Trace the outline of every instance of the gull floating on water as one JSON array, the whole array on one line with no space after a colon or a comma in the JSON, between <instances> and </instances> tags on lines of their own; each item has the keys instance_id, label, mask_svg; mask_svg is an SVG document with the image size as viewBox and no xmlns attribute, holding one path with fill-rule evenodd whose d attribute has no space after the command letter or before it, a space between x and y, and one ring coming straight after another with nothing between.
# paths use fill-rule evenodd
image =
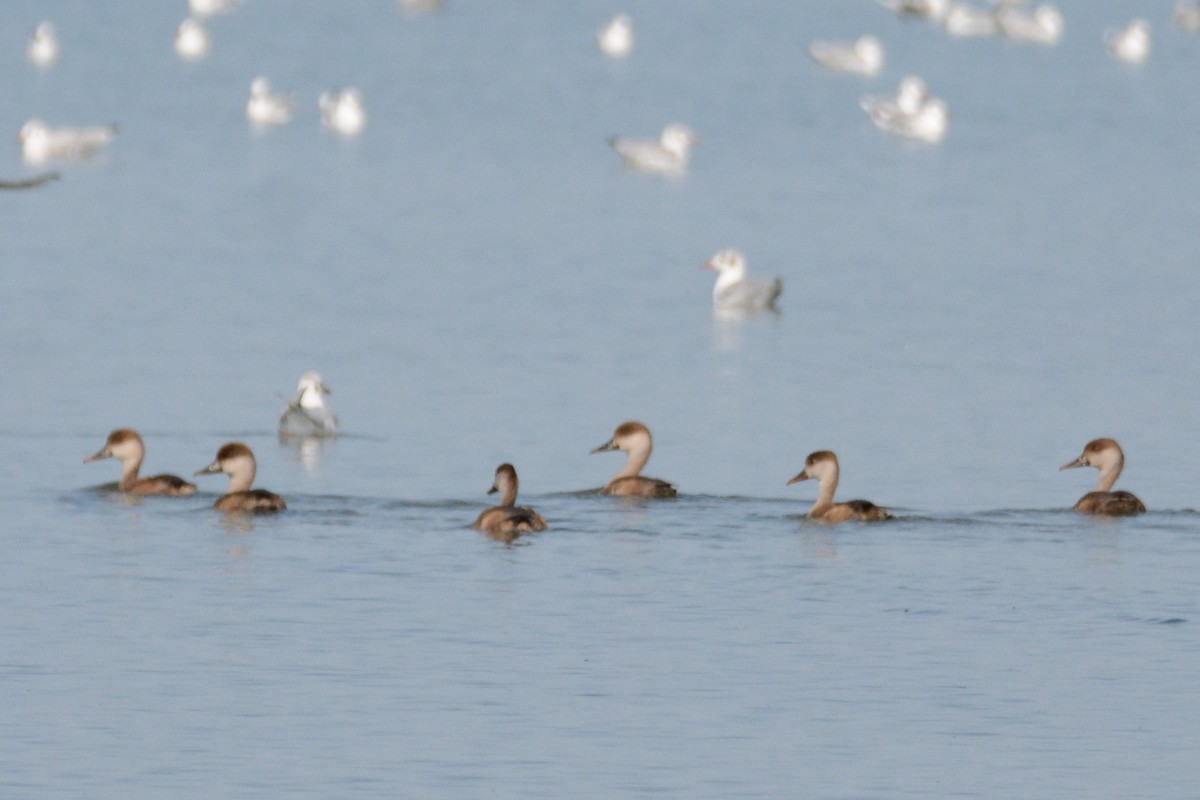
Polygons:
<instances>
[{"instance_id":1,"label":"gull floating on water","mask_svg":"<svg viewBox=\"0 0 1200 800\"><path fill-rule=\"evenodd\" d=\"M201 60L208 56L211 50L211 38L206 28L196 19L188 17L180 25L175 36L175 49L179 57L184 60L191 61Z\"/></svg>"},{"instance_id":2,"label":"gull floating on water","mask_svg":"<svg viewBox=\"0 0 1200 800\"><path fill-rule=\"evenodd\" d=\"M892 135L933 143L939 142L945 137L948 127L948 108L942 100L929 97L926 85L918 76L907 76L901 81L897 95L894 99L876 96L865 96L860 103L878 129Z\"/></svg>"},{"instance_id":3,"label":"gull floating on water","mask_svg":"<svg viewBox=\"0 0 1200 800\"><path fill-rule=\"evenodd\" d=\"M1105 40L1111 54L1117 59L1133 64L1141 64L1148 58L1152 46L1151 26L1145 19L1136 18L1125 28L1118 31L1108 31L1105 35Z\"/></svg>"},{"instance_id":4,"label":"gull floating on water","mask_svg":"<svg viewBox=\"0 0 1200 800\"><path fill-rule=\"evenodd\" d=\"M346 136L358 135L366 125L366 115L363 107L361 94L357 88L349 87L338 91L327 91L320 94L319 103L323 126Z\"/></svg>"},{"instance_id":5,"label":"gull floating on water","mask_svg":"<svg viewBox=\"0 0 1200 800\"><path fill-rule=\"evenodd\" d=\"M1064 20L1062 14L1055 6L1048 4L1040 5L1030 12L1010 3L1004 3L996 10L995 17L1000 33L1011 40L1046 45L1055 45L1060 41L1064 30Z\"/></svg>"},{"instance_id":6,"label":"gull floating on water","mask_svg":"<svg viewBox=\"0 0 1200 800\"><path fill-rule=\"evenodd\" d=\"M41 22L36 28L30 40L26 50L26 56L29 61L38 67L47 68L56 63L59 57L59 44L54 27L50 22Z\"/></svg>"},{"instance_id":7,"label":"gull floating on water","mask_svg":"<svg viewBox=\"0 0 1200 800\"><path fill-rule=\"evenodd\" d=\"M885 59L885 50L879 39L870 35L864 35L853 41L814 41L808 46L807 50L811 58L823 67L832 71L863 75L868 77L877 75L883 67Z\"/></svg>"},{"instance_id":8,"label":"gull floating on water","mask_svg":"<svg viewBox=\"0 0 1200 800\"><path fill-rule=\"evenodd\" d=\"M18 135L18 140L22 146L22 154L25 161L32 164L40 163L52 159L71 159L88 157L113 139L118 129L116 124L102 126L75 128L51 128L41 119L31 119L23 125Z\"/></svg>"},{"instance_id":9,"label":"gull floating on water","mask_svg":"<svg viewBox=\"0 0 1200 800\"><path fill-rule=\"evenodd\" d=\"M952 5L946 15L944 23L948 35L959 38L970 38L991 37L997 35L999 31L994 9L980 9L965 3L958 2Z\"/></svg>"},{"instance_id":10,"label":"gull floating on water","mask_svg":"<svg viewBox=\"0 0 1200 800\"><path fill-rule=\"evenodd\" d=\"M1173 8L1173 20L1176 26L1183 31L1193 34L1200 32L1200 2L1185 0L1177 0Z\"/></svg>"},{"instance_id":11,"label":"gull floating on water","mask_svg":"<svg viewBox=\"0 0 1200 800\"><path fill-rule=\"evenodd\" d=\"M737 249L729 248L717 252L703 267L717 271L718 275L713 288L713 306L718 311L735 310L739 311L774 310L776 301L783 289L782 279L778 277L771 281L746 278L747 267L744 255Z\"/></svg>"},{"instance_id":12,"label":"gull floating on water","mask_svg":"<svg viewBox=\"0 0 1200 800\"><path fill-rule=\"evenodd\" d=\"M189 5L190 13L198 17L206 17L234 12L240 4L241 0L189 0Z\"/></svg>"},{"instance_id":13,"label":"gull floating on water","mask_svg":"<svg viewBox=\"0 0 1200 800\"><path fill-rule=\"evenodd\" d=\"M609 144L622 158L626 166L638 170L666 174L678 174L684 172L688 165L691 150L699 141L695 133L683 123L673 123L666 126L658 139L615 137L609 138Z\"/></svg>"},{"instance_id":14,"label":"gull floating on water","mask_svg":"<svg viewBox=\"0 0 1200 800\"><path fill-rule=\"evenodd\" d=\"M269 81L264 76L258 76L251 83L249 99L246 108L246 117L252 123L259 125L283 125L291 121L294 115L295 99L291 94L272 94Z\"/></svg>"},{"instance_id":15,"label":"gull floating on water","mask_svg":"<svg viewBox=\"0 0 1200 800\"><path fill-rule=\"evenodd\" d=\"M597 33L598 48L606 55L613 58L623 58L629 55L633 48L634 42L633 30L631 17L627 14L622 13L617 15Z\"/></svg>"},{"instance_id":16,"label":"gull floating on water","mask_svg":"<svg viewBox=\"0 0 1200 800\"><path fill-rule=\"evenodd\" d=\"M943 22L949 10L950 0L876 0L879 4L900 16L918 18L936 22Z\"/></svg>"},{"instance_id":17,"label":"gull floating on water","mask_svg":"<svg viewBox=\"0 0 1200 800\"><path fill-rule=\"evenodd\" d=\"M279 419L278 432L281 437L302 436L335 436L338 432L338 420L336 415L325 403L324 396L332 392L317 372L309 371L301 376L298 383L296 396L286 406Z\"/></svg>"}]
</instances>

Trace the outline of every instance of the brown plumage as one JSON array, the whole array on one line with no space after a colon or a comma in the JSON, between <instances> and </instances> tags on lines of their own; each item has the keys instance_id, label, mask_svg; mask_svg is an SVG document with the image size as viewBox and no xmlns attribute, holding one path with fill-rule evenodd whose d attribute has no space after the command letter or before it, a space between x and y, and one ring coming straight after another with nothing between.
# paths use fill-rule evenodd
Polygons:
<instances>
[{"instance_id":1,"label":"brown plumage","mask_svg":"<svg viewBox=\"0 0 1200 800\"><path fill-rule=\"evenodd\" d=\"M830 523L838 523L851 520L868 522L895 519L884 509L867 500L856 500L834 503L833 499L840 477L840 466L836 455L833 451L824 450L814 452L807 456L804 470L788 481L788 485L810 479L816 479L819 483L819 497L806 515L810 518Z\"/></svg>"},{"instance_id":2,"label":"brown plumage","mask_svg":"<svg viewBox=\"0 0 1200 800\"><path fill-rule=\"evenodd\" d=\"M544 531L548 527L543 517L531 508L515 506L519 485L519 481L515 468L506 462L496 469L493 486L488 490L488 494L501 492L501 501L499 505L488 509L481 513L472 526L488 534L493 538L511 543L522 533Z\"/></svg>"},{"instance_id":3,"label":"brown plumage","mask_svg":"<svg viewBox=\"0 0 1200 800\"><path fill-rule=\"evenodd\" d=\"M619 426L609 441L590 452L595 453L621 449L628 452L626 465L600 492L607 495L664 498L677 496L676 487L666 481L640 475L651 454L653 446L652 437L648 428L640 422L630 421Z\"/></svg>"},{"instance_id":4,"label":"brown plumage","mask_svg":"<svg viewBox=\"0 0 1200 800\"><path fill-rule=\"evenodd\" d=\"M1113 439L1105 437L1092 440L1086 445L1082 454L1076 459L1061 466L1060 471L1074 468L1091 466L1100 470L1098 490L1085 494L1072 508L1084 513L1114 516L1132 515L1147 512L1144 503L1132 493L1112 490L1123 469L1124 455L1120 445Z\"/></svg>"},{"instance_id":5,"label":"brown plumage","mask_svg":"<svg viewBox=\"0 0 1200 800\"><path fill-rule=\"evenodd\" d=\"M214 504L215 509L226 512L273 512L285 510L287 506L284 498L266 490L251 488L256 472L256 460L250 448L243 443L231 442L221 447L216 458L211 464L195 473L197 475L211 474L224 472L230 476L229 492L218 499Z\"/></svg>"},{"instance_id":6,"label":"brown plumage","mask_svg":"<svg viewBox=\"0 0 1200 800\"><path fill-rule=\"evenodd\" d=\"M122 476L118 485L121 491L129 494L142 495L184 496L194 494L197 490L196 485L186 481L176 475L164 474L142 478L137 477L145 455L145 447L142 438L133 428L120 428L111 432L104 447L83 461L89 463L110 457L119 459L122 464Z\"/></svg>"}]
</instances>

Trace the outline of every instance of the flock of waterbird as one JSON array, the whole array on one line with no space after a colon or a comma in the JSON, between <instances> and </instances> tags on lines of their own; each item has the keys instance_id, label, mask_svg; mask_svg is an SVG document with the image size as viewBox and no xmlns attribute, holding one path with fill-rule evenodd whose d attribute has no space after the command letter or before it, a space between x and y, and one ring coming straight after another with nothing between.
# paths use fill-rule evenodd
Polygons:
<instances>
[{"instance_id":1,"label":"flock of waterbird","mask_svg":"<svg viewBox=\"0 0 1200 800\"><path fill-rule=\"evenodd\" d=\"M1065 20L1052 4L1030 8L1025 0L995 0L986 8L948 0L876 0L895 14L938 24L954 37L1003 36L1016 41L1052 46L1062 38ZM875 126L886 133L927 142L940 142L947 134L949 115L945 102L933 96L919 76L903 77L895 96L868 95L859 102ZM591 452L626 451L626 464L599 492L607 495L656 498L677 496L673 483L641 475L654 447L649 428L632 420L617 427L610 440ZM194 474L229 474L229 489L213 506L224 512L274 512L286 509L286 501L277 494L253 487L257 467L252 450L241 442L229 442L220 448L214 461ZM747 278L745 255L733 248L715 253L705 266L718 272L712 295L716 311L773 311L783 283ZM1112 489L1124 465L1124 454L1115 439L1103 438L1089 442L1081 455L1061 469L1088 466L1100 469L1100 485L1074 505L1079 512L1126 516L1146 511L1137 496ZM834 501L841 469L835 452L821 449L808 455L803 470L787 483L817 480L819 495L806 516L825 522L892 520L892 514L867 500ZM81 128L54 128L34 118L23 125L18 137L26 163L87 157L109 143L118 132L116 124ZM668 175L684 173L698 137L687 125L671 122L657 138L612 137L609 142L628 168ZM187 496L196 493L196 485L174 475L138 476L146 451L141 435L129 427L111 432L103 448L84 462L114 457L123 463L119 491L135 495ZM316 372L305 372L279 420L279 435L284 438L337 436L340 424L323 398L331 391ZM546 521L534 510L516 505L519 482L515 468L506 462L497 468L489 494L500 492L501 503L480 513L473 527L508 541L524 532L546 530ZM881 40L866 34L853 41L813 41L807 51L813 60L827 70L870 77L880 74L887 56ZM189 0L190 14L176 30L175 49L181 60L200 61L210 54L213 40L202 19L235 11L242 0ZM323 93L317 98L323 126L348 137L363 131L367 120L360 91L352 87ZM273 93L267 77L257 76L251 82L245 117L256 127L291 123L297 106L294 95ZM1114 58L1135 64L1145 61L1151 50L1151 25L1137 18L1125 28L1105 33L1103 39ZM631 16L620 13L597 32L597 47L610 58L625 58L633 51L635 40ZM36 27L25 51L29 62L49 69L59 59L60 47L53 25L46 21ZM1173 14L1175 25L1189 33L1200 33L1200 0L1177 0ZM442 0L399 0L402 7L417 11L436 10ZM53 174L0 185L4 188L27 188L57 177Z\"/></svg>"},{"instance_id":2,"label":"flock of waterbird","mask_svg":"<svg viewBox=\"0 0 1200 800\"><path fill-rule=\"evenodd\" d=\"M603 495L643 498L676 498L677 486L665 480L642 475L653 451L653 437L646 424L630 420L618 426L608 441L590 452L625 451L626 464L598 492ZM214 460L194 475L222 473L229 475L229 491L217 499L213 508L228 513L280 512L288 507L284 498L267 490L252 488L257 469L254 454L243 442L229 442L220 447ZM1089 441L1080 456L1059 468L1095 467L1100 473L1098 488L1079 499L1073 508L1080 512L1110 516L1124 516L1146 512L1146 507L1133 493L1113 490L1124 465L1124 454L1118 443L1109 437ZM803 469L786 484L817 480L818 496L805 516L829 525L849 521L872 522L895 519L887 510L867 500L834 501L841 471L838 456L831 450L819 450L808 455ZM84 464L112 457L122 462L122 476L115 488L130 495L188 496L196 493L198 486L170 473L141 478L139 473L146 454L143 439L133 428L120 428L112 431L101 449L84 460ZM337 416L324 400L331 391L317 372L305 372L299 380L296 393L283 410L277 425L282 439L337 436L340 430ZM498 540L511 542L523 533L544 531L548 527L544 518L531 508L516 505L520 479L510 462L497 467L489 494L500 492L501 502L479 514L472 526Z\"/></svg>"}]
</instances>

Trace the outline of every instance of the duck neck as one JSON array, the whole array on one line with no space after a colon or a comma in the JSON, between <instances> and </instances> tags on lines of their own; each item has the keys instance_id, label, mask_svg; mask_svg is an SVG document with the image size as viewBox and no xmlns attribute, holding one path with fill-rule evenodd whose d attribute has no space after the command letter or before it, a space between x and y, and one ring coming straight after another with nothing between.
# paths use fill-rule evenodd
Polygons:
<instances>
[{"instance_id":1,"label":"duck neck","mask_svg":"<svg viewBox=\"0 0 1200 800\"><path fill-rule=\"evenodd\" d=\"M1100 473L1097 491L1104 492L1111 492L1123 468L1123 463L1122 459L1117 459L1105 466Z\"/></svg>"},{"instance_id":2,"label":"duck neck","mask_svg":"<svg viewBox=\"0 0 1200 800\"><path fill-rule=\"evenodd\" d=\"M634 477L640 474L651 456L652 446L651 442L647 442L629 450L626 464L624 468L614 476L614 480L629 477Z\"/></svg>"},{"instance_id":3,"label":"duck neck","mask_svg":"<svg viewBox=\"0 0 1200 800\"><path fill-rule=\"evenodd\" d=\"M122 462L122 477L120 483L121 490L129 490L137 481L144 454L139 454L134 457L128 459Z\"/></svg>"},{"instance_id":4,"label":"duck neck","mask_svg":"<svg viewBox=\"0 0 1200 800\"><path fill-rule=\"evenodd\" d=\"M818 497L814 504L808 513L811 516L818 516L822 514L833 505L833 500L839 479L836 472L820 479Z\"/></svg>"},{"instance_id":5,"label":"duck neck","mask_svg":"<svg viewBox=\"0 0 1200 800\"><path fill-rule=\"evenodd\" d=\"M500 507L509 508L514 507L518 492L517 486L515 482L505 482L501 489L501 499L499 505Z\"/></svg>"},{"instance_id":6,"label":"duck neck","mask_svg":"<svg viewBox=\"0 0 1200 800\"><path fill-rule=\"evenodd\" d=\"M230 474L229 493L233 493L247 491L252 487L256 471L253 464L239 464Z\"/></svg>"}]
</instances>

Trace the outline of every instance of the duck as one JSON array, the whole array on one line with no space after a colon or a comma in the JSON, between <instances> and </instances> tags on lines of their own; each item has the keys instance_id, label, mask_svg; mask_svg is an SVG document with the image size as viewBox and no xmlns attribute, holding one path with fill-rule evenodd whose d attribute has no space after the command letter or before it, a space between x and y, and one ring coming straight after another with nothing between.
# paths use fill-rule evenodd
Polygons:
<instances>
[{"instance_id":1,"label":"duck","mask_svg":"<svg viewBox=\"0 0 1200 800\"><path fill-rule=\"evenodd\" d=\"M348 87L343 89L326 91L321 94L318 101L323 126L345 136L355 136L362 131L366 123L366 115L363 105L361 92L356 87Z\"/></svg>"},{"instance_id":2,"label":"duck","mask_svg":"<svg viewBox=\"0 0 1200 800\"><path fill-rule=\"evenodd\" d=\"M690 158L691 149L700 142L693 131L684 124L676 122L666 126L657 140L645 138L610 137L609 144L623 160L626 167L640 171L663 174L676 175L686 171Z\"/></svg>"},{"instance_id":3,"label":"duck","mask_svg":"<svg viewBox=\"0 0 1200 800\"><path fill-rule=\"evenodd\" d=\"M59 44L53 24L47 21L38 24L27 46L26 55L28 61L41 68L47 68L56 63L59 57Z\"/></svg>"},{"instance_id":4,"label":"duck","mask_svg":"<svg viewBox=\"0 0 1200 800\"><path fill-rule=\"evenodd\" d=\"M1094 467L1100 470L1098 490L1086 494L1073 506L1073 510L1086 513L1110 516L1126 516L1146 512L1146 505L1130 491L1111 491L1124 467L1124 454L1118 442L1111 438L1099 438L1088 442L1080 456L1076 459L1063 465L1059 471L1081 467Z\"/></svg>"},{"instance_id":5,"label":"duck","mask_svg":"<svg viewBox=\"0 0 1200 800\"><path fill-rule=\"evenodd\" d=\"M1064 30L1064 20L1062 14L1054 5L1044 4L1029 12L1011 4L1003 4L995 11L995 18L1000 33L1010 40L1053 46L1061 40Z\"/></svg>"},{"instance_id":6,"label":"duck","mask_svg":"<svg viewBox=\"0 0 1200 800\"><path fill-rule=\"evenodd\" d=\"M1108 31L1105 35L1105 41L1112 56L1117 59L1132 64L1140 64L1146 61L1152 48L1152 33L1150 23L1143 19L1136 18L1127 27L1118 31Z\"/></svg>"},{"instance_id":7,"label":"duck","mask_svg":"<svg viewBox=\"0 0 1200 800\"><path fill-rule=\"evenodd\" d=\"M22 146L22 156L27 163L38 164L54 159L76 159L89 157L113 140L118 130L117 124L76 128L52 128L45 122L37 118L26 121L18 133L18 140Z\"/></svg>"},{"instance_id":8,"label":"duck","mask_svg":"<svg viewBox=\"0 0 1200 800\"><path fill-rule=\"evenodd\" d=\"M229 491L214 503L214 509L225 512L278 512L287 508L284 498L267 490L251 488L256 474L256 461L252 450L244 443L230 442L220 448L214 461L206 467L196 472L196 476L225 472L230 476Z\"/></svg>"},{"instance_id":9,"label":"duck","mask_svg":"<svg viewBox=\"0 0 1200 800\"><path fill-rule=\"evenodd\" d=\"M746 278L746 259L742 252L734 248L727 248L715 253L703 266L717 271L718 275L713 288L713 306L718 310L734 309L751 311L758 310L774 310L776 301L783 289L782 279L778 277L770 281Z\"/></svg>"},{"instance_id":10,"label":"duck","mask_svg":"<svg viewBox=\"0 0 1200 800\"><path fill-rule=\"evenodd\" d=\"M118 486L121 491L128 494L142 495L184 496L194 494L197 490L197 486L175 475L163 474L150 477L140 478L138 474L145 456L145 447L143 439L137 431L131 428L119 428L112 431L107 438L105 445L97 452L83 460L85 464L109 458L116 458L122 462L122 476Z\"/></svg>"},{"instance_id":11,"label":"duck","mask_svg":"<svg viewBox=\"0 0 1200 800\"><path fill-rule=\"evenodd\" d=\"M632 20L628 14L619 13L602 28L597 32L597 45L602 53L614 59L624 58L631 53L634 45L634 38Z\"/></svg>"},{"instance_id":12,"label":"duck","mask_svg":"<svg viewBox=\"0 0 1200 800\"><path fill-rule=\"evenodd\" d=\"M195 18L189 17L184 19L177 30L174 44L177 55L182 59L188 61L196 61L206 58L211 51L211 37L204 25Z\"/></svg>"},{"instance_id":13,"label":"duck","mask_svg":"<svg viewBox=\"0 0 1200 800\"><path fill-rule=\"evenodd\" d=\"M864 97L860 103L861 108L866 111L872 122L879 130L892 135L932 143L940 142L946 135L948 128L948 108L943 100L929 97L928 89L923 80L916 76L906 76L901 82L895 99L873 96Z\"/></svg>"},{"instance_id":14,"label":"duck","mask_svg":"<svg viewBox=\"0 0 1200 800\"><path fill-rule=\"evenodd\" d=\"M601 494L619 496L654 497L658 498L673 497L677 495L676 487L665 480L643 476L639 474L650 458L653 446L651 431L643 424L636 421L628 421L618 427L608 442L592 450L592 454L615 450L625 450L628 454L626 465L600 490Z\"/></svg>"},{"instance_id":15,"label":"duck","mask_svg":"<svg viewBox=\"0 0 1200 800\"><path fill-rule=\"evenodd\" d=\"M324 396L333 393L317 371L309 371L301 375L298 383L296 396L288 404L283 411L279 420L278 432L281 437L300 436L337 436L339 425L337 415L325 403Z\"/></svg>"},{"instance_id":16,"label":"duck","mask_svg":"<svg viewBox=\"0 0 1200 800\"><path fill-rule=\"evenodd\" d=\"M877 37L870 35L864 35L853 41L813 41L807 48L808 55L819 65L831 71L855 74L870 77L877 75L882 69L885 61L885 49Z\"/></svg>"},{"instance_id":17,"label":"duck","mask_svg":"<svg viewBox=\"0 0 1200 800\"><path fill-rule=\"evenodd\" d=\"M474 522L473 527L492 536L511 543L520 533L545 531L548 527L543 517L531 508L515 506L520 481L515 469L511 463L503 463L496 469L492 486L488 491L489 495L499 492L501 496L501 503L482 512Z\"/></svg>"},{"instance_id":18,"label":"duck","mask_svg":"<svg viewBox=\"0 0 1200 800\"><path fill-rule=\"evenodd\" d=\"M246 108L246 117L254 125L285 125L293 119L295 108L295 100L292 95L272 94L270 83L265 76L256 76L252 82Z\"/></svg>"},{"instance_id":19,"label":"duck","mask_svg":"<svg viewBox=\"0 0 1200 800\"><path fill-rule=\"evenodd\" d=\"M807 513L808 518L830 523L838 523L851 520L867 522L890 520L895 518L883 508L865 500L853 500L837 503L833 501L839 480L840 470L838 458L833 451L822 450L813 452L807 456L804 469L798 474L787 482L787 485L810 479L816 479L819 484L818 498Z\"/></svg>"}]
</instances>

